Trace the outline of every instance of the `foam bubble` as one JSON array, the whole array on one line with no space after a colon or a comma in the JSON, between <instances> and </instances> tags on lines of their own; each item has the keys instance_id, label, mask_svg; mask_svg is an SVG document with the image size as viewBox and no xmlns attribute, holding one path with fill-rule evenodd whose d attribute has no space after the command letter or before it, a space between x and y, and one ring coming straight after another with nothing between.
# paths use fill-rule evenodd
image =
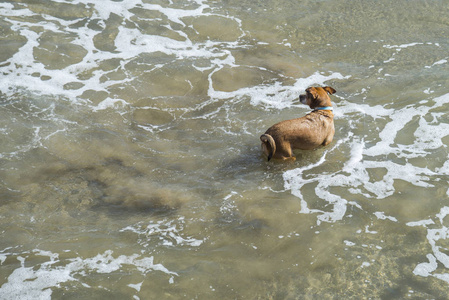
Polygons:
<instances>
[{"instance_id":1,"label":"foam bubble","mask_svg":"<svg viewBox=\"0 0 449 300\"><path fill-rule=\"evenodd\" d=\"M348 246L354 246L357 245L353 242L346 240L344 240L345 245Z\"/></svg>"},{"instance_id":2,"label":"foam bubble","mask_svg":"<svg viewBox=\"0 0 449 300\"><path fill-rule=\"evenodd\" d=\"M378 219L385 220L389 220L394 222L398 222L398 220L394 217L385 215L385 213L383 212L375 212L374 214Z\"/></svg>"},{"instance_id":3,"label":"foam bubble","mask_svg":"<svg viewBox=\"0 0 449 300\"><path fill-rule=\"evenodd\" d=\"M129 104L127 102L121 99L116 99L106 98L106 99L99 103L97 106L93 107L93 109L94 111L105 110L105 109L115 107L117 103L121 103L123 105Z\"/></svg>"},{"instance_id":4,"label":"foam bubble","mask_svg":"<svg viewBox=\"0 0 449 300\"><path fill-rule=\"evenodd\" d=\"M128 286L136 290L136 291L140 291L141 287L143 283L144 282L141 282L137 284L128 284Z\"/></svg>"}]
</instances>

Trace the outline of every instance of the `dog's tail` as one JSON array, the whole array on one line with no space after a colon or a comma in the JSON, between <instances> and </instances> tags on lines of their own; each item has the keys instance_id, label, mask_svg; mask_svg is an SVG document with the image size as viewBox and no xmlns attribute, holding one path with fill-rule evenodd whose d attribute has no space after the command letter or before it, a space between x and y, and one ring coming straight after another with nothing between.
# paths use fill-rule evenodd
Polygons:
<instances>
[{"instance_id":1,"label":"dog's tail","mask_svg":"<svg viewBox=\"0 0 449 300\"><path fill-rule=\"evenodd\" d=\"M274 140L272 136L268 134L262 134L260 138L263 144L264 151L266 154L269 162L271 158L272 158L276 151L276 145Z\"/></svg>"}]
</instances>

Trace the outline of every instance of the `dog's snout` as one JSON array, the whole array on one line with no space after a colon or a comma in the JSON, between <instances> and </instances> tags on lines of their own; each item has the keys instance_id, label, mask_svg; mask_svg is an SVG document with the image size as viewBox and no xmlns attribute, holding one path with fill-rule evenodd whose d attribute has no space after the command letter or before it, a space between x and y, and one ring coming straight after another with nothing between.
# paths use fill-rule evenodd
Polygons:
<instances>
[{"instance_id":1,"label":"dog's snout","mask_svg":"<svg viewBox=\"0 0 449 300\"><path fill-rule=\"evenodd\" d=\"M307 99L306 95L300 95L299 97L299 101L303 104L307 104Z\"/></svg>"}]
</instances>

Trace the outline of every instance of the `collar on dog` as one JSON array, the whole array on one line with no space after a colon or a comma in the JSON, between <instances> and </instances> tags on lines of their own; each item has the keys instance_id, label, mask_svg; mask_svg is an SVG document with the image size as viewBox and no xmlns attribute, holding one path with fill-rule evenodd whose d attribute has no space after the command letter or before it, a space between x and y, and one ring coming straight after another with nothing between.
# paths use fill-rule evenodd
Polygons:
<instances>
[{"instance_id":1,"label":"collar on dog","mask_svg":"<svg viewBox=\"0 0 449 300\"><path fill-rule=\"evenodd\" d=\"M317 107L313 110L315 111L320 110L328 110L333 111L333 107L329 106L325 106L327 107Z\"/></svg>"}]
</instances>

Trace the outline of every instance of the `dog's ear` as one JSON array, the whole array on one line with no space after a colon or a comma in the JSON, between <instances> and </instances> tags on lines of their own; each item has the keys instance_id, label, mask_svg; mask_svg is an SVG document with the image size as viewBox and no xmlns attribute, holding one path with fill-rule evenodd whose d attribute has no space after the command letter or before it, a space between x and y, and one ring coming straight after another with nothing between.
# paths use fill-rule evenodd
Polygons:
<instances>
[{"instance_id":1,"label":"dog's ear","mask_svg":"<svg viewBox=\"0 0 449 300\"><path fill-rule=\"evenodd\" d=\"M336 93L336 90L333 88L329 86L327 86L323 88L325 91L332 95L332 94Z\"/></svg>"},{"instance_id":2,"label":"dog's ear","mask_svg":"<svg viewBox=\"0 0 449 300\"><path fill-rule=\"evenodd\" d=\"M315 88L314 87L310 87L306 89L306 92L311 94L315 100L317 98L318 94Z\"/></svg>"}]
</instances>

